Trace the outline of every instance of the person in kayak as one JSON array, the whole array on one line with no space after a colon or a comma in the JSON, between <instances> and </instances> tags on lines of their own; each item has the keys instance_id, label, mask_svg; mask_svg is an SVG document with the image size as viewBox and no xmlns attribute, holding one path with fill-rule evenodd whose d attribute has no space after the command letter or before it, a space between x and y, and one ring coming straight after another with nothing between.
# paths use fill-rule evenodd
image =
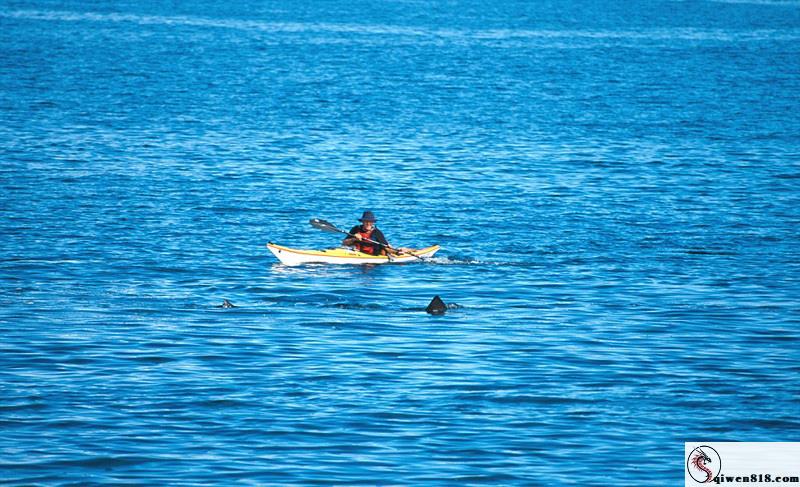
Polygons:
<instances>
[{"instance_id":1,"label":"person in kayak","mask_svg":"<svg viewBox=\"0 0 800 487\"><path fill-rule=\"evenodd\" d=\"M350 236L344 239L342 243L345 246L352 246L358 251L372 255L387 255L387 251L393 255L397 254L392 248L381 231L375 226L376 220L374 213L371 211L364 211L360 220L361 224L353 227L349 232ZM379 243L369 242L365 240L371 240Z\"/></svg>"}]
</instances>

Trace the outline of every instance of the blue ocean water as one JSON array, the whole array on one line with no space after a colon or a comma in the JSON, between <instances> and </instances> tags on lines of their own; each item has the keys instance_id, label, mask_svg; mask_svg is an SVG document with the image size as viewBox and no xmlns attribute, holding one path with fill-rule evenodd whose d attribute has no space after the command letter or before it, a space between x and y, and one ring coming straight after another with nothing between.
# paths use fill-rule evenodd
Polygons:
<instances>
[{"instance_id":1,"label":"blue ocean water","mask_svg":"<svg viewBox=\"0 0 800 487\"><path fill-rule=\"evenodd\" d=\"M0 14L0 483L50 485L130 484L431 485L678 485L684 476L683 441L796 441L800 436L800 5L795 1L509 2L390 0L384 1L144 2L3 0ZM336 247L341 236L319 232L306 223L316 216L348 229L365 208L377 212L380 227L395 246L443 245L432 262L385 266L282 266L266 251L267 240L302 249ZM428 316L423 309L435 294L452 306L445 316Z\"/></svg>"}]
</instances>

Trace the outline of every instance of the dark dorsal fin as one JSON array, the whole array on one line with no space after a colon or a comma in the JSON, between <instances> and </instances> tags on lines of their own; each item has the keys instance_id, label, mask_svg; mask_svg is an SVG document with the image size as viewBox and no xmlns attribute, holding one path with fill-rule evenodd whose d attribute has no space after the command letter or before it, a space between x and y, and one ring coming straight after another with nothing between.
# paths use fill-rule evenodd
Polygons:
<instances>
[{"instance_id":1,"label":"dark dorsal fin","mask_svg":"<svg viewBox=\"0 0 800 487\"><path fill-rule=\"evenodd\" d=\"M431 301L427 307L426 312L430 314L437 315L443 314L447 311L447 306L441 298L437 294Z\"/></svg>"}]
</instances>

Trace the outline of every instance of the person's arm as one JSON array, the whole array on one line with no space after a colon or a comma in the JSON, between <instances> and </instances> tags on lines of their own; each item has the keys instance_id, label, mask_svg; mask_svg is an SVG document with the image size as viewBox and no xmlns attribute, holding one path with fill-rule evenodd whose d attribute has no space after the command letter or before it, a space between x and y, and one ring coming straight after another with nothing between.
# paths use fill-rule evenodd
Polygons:
<instances>
[{"instance_id":1,"label":"person's arm","mask_svg":"<svg viewBox=\"0 0 800 487\"><path fill-rule=\"evenodd\" d=\"M391 246L383 234L377 227L372 235L372 239L381 244L378 250L378 255L389 254L395 255L395 252L391 250Z\"/></svg>"},{"instance_id":2,"label":"person's arm","mask_svg":"<svg viewBox=\"0 0 800 487\"><path fill-rule=\"evenodd\" d=\"M353 246L357 240L360 240L360 235L357 234L359 227L355 226L349 231L350 235L348 236L342 241L342 245L347 246Z\"/></svg>"}]
</instances>

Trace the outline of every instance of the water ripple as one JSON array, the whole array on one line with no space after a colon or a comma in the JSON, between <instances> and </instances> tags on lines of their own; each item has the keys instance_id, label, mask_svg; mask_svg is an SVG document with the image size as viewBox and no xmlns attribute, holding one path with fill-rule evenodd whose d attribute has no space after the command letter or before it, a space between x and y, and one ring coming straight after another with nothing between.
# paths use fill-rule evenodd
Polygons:
<instances>
[{"instance_id":1,"label":"water ripple","mask_svg":"<svg viewBox=\"0 0 800 487\"><path fill-rule=\"evenodd\" d=\"M636 9L626 3L456 2L443 8L415 0L358 3L238 4L195 0L177 5L110 3L55 5L37 0L0 7L0 375L0 482L23 485L108 484L501 484L676 485L683 474L675 463L687 438L788 441L797 436L799 285L798 117L800 13L791 2L669 2ZM366 208L376 212L385 235L397 246L442 245L435 258L405 265L284 267L263 247L268 240L310 250L340 245L341 236L316 231L307 220L321 217L348 229ZM449 306L442 316L429 316L424 309L436 294Z\"/></svg>"}]
</instances>

